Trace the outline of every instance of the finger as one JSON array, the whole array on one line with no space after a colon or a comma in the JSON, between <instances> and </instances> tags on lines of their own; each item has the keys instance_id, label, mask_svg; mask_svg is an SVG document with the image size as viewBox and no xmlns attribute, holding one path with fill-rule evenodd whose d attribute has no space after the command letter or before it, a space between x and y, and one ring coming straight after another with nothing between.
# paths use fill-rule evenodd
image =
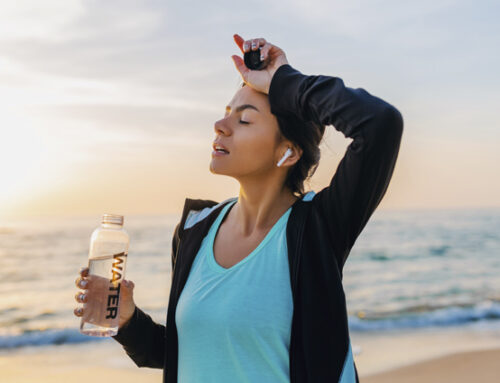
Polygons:
<instances>
[{"instance_id":1,"label":"finger","mask_svg":"<svg viewBox=\"0 0 500 383\"><path fill-rule=\"evenodd\" d=\"M272 44L268 43L264 43L266 44L261 48L261 60L266 60L268 58L270 49L272 48Z\"/></svg>"},{"instance_id":2,"label":"finger","mask_svg":"<svg viewBox=\"0 0 500 383\"><path fill-rule=\"evenodd\" d=\"M248 52L252 49L252 41L254 40L248 40L243 42L243 53ZM255 46L255 42L253 45L254 46Z\"/></svg>"},{"instance_id":3,"label":"finger","mask_svg":"<svg viewBox=\"0 0 500 383\"><path fill-rule=\"evenodd\" d=\"M256 50L261 46L265 45L266 41L264 38L258 38L256 39L252 39L251 42L251 50Z\"/></svg>"},{"instance_id":4,"label":"finger","mask_svg":"<svg viewBox=\"0 0 500 383\"><path fill-rule=\"evenodd\" d=\"M80 275L84 277L88 275L89 273L89 267L82 267L80 270Z\"/></svg>"},{"instance_id":5,"label":"finger","mask_svg":"<svg viewBox=\"0 0 500 383\"><path fill-rule=\"evenodd\" d=\"M86 294L82 292L79 292L75 294L75 300L80 303L86 303L87 301L87 294Z\"/></svg>"},{"instance_id":6,"label":"finger","mask_svg":"<svg viewBox=\"0 0 500 383\"><path fill-rule=\"evenodd\" d=\"M88 282L87 278L78 277L75 281L76 286L82 289L87 289L88 287Z\"/></svg>"},{"instance_id":7,"label":"finger","mask_svg":"<svg viewBox=\"0 0 500 383\"><path fill-rule=\"evenodd\" d=\"M243 46L244 42L244 39L239 35L234 33L233 38L238 46L242 52L243 54L244 52Z\"/></svg>"},{"instance_id":8,"label":"finger","mask_svg":"<svg viewBox=\"0 0 500 383\"><path fill-rule=\"evenodd\" d=\"M83 313L84 309L81 307L79 307L74 309L74 315L75 315L79 317L83 315Z\"/></svg>"},{"instance_id":9,"label":"finger","mask_svg":"<svg viewBox=\"0 0 500 383\"><path fill-rule=\"evenodd\" d=\"M233 55L231 56L235 65L241 76L246 83L248 76L250 69L247 68L242 58L236 55Z\"/></svg>"},{"instance_id":10,"label":"finger","mask_svg":"<svg viewBox=\"0 0 500 383\"><path fill-rule=\"evenodd\" d=\"M125 287L129 289L133 289L135 285L134 284L132 281L128 280L124 280L123 282Z\"/></svg>"}]
</instances>

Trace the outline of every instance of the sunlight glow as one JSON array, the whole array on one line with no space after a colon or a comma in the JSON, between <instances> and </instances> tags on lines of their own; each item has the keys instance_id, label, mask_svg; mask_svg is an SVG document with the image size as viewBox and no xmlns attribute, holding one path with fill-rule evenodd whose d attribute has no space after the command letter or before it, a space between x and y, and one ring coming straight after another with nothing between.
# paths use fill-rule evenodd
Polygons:
<instances>
[{"instance_id":1,"label":"sunlight glow","mask_svg":"<svg viewBox=\"0 0 500 383\"><path fill-rule=\"evenodd\" d=\"M16 198L30 193L30 187L36 179L42 175L44 159L48 154L45 147L43 138L35 128L36 124L25 116L20 115L12 110L0 109L0 125L2 128L0 136L0 177L1 181L0 196L0 205L5 205L13 202Z\"/></svg>"}]
</instances>

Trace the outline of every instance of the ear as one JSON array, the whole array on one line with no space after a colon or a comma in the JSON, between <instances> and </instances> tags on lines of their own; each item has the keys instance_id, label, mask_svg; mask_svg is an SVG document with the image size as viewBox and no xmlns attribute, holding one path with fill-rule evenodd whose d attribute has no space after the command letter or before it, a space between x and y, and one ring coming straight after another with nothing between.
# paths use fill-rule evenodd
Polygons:
<instances>
[{"instance_id":1,"label":"ear","mask_svg":"<svg viewBox=\"0 0 500 383\"><path fill-rule=\"evenodd\" d=\"M293 148L293 150L297 152L298 157L297 162L300 159L303 153L303 149L296 145L294 145Z\"/></svg>"},{"instance_id":2,"label":"ear","mask_svg":"<svg viewBox=\"0 0 500 383\"><path fill-rule=\"evenodd\" d=\"M292 151L292 154L286 158L286 160L282 163L281 167L291 167L295 165L300 159L302 155L303 151L300 147L291 143L288 143L280 152L280 160L286 152L286 151L289 147Z\"/></svg>"},{"instance_id":3,"label":"ear","mask_svg":"<svg viewBox=\"0 0 500 383\"><path fill-rule=\"evenodd\" d=\"M290 165L288 166L294 166L300 159L302 155L303 151L300 147L296 145L292 145L291 148L293 153L292 154L285 162L290 161L288 164Z\"/></svg>"}]
</instances>

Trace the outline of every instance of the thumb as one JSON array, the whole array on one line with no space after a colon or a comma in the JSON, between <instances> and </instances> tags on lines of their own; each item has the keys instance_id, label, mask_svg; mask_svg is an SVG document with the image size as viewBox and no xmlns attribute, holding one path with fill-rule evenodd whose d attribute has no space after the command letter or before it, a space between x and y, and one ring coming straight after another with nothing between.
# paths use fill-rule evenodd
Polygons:
<instances>
[{"instance_id":1,"label":"thumb","mask_svg":"<svg viewBox=\"0 0 500 383\"><path fill-rule=\"evenodd\" d=\"M242 77L245 82L247 81L247 78L250 71L246 66L243 59L240 57L236 55L232 55L231 57L236 67L236 68Z\"/></svg>"}]
</instances>

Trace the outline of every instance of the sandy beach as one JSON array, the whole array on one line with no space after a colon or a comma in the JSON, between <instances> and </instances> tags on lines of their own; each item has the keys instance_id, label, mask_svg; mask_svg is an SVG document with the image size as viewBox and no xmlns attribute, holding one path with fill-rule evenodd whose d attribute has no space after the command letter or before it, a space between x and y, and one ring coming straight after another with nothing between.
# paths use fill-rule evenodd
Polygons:
<instances>
[{"instance_id":1,"label":"sandy beach","mask_svg":"<svg viewBox=\"0 0 500 383\"><path fill-rule=\"evenodd\" d=\"M126 354L118 343L113 340L103 342L61 345L46 347L32 347L9 353L0 353L0 382L5 383L30 383L34 382L61 383L82 383L92 381L96 383L108 381L119 381L123 383L134 383L139 381L144 383L161 382L162 378L162 369L138 368Z\"/></svg>"},{"instance_id":2,"label":"sandy beach","mask_svg":"<svg viewBox=\"0 0 500 383\"><path fill-rule=\"evenodd\" d=\"M479 382L484 383L497 382L500 375L500 332L496 329L484 330L471 326L466 329L423 330L388 334L351 334L355 359L361 382L366 383L398 382L403 383L424 382L428 383L439 382ZM118 380L124 383L143 382L162 382L162 373L161 369L138 368L126 354L120 344L111 339L107 339L101 342L95 342L42 347L28 347L0 353L0 382L5 383L49 382L54 383L88 383L90 377L97 383L109 379Z\"/></svg>"},{"instance_id":3,"label":"sandy beach","mask_svg":"<svg viewBox=\"0 0 500 383\"><path fill-rule=\"evenodd\" d=\"M59 346L48 352L41 354L18 354L14 356L8 356L4 355L0 357L0 377L2 382L7 383L49 382L54 383L88 383L91 378L96 382L101 382L111 380L127 383L134 383L138 381L145 383L161 382L163 371L149 368L138 368L114 347L107 345L98 349L86 346ZM368 375L360 374L360 383L385 383L389 382L408 383L424 382L429 383L441 383L445 382L464 383L476 382L489 383L497 382L500 375L500 348L495 349L465 352L437 358L390 370L386 372Z\"/></svg>"},{"instance_id":4,"label":"sandy beach","mask_svg":"<svg viewBox=\"0 0 500 383\"><path fill-rule=\"evenodd\" d=\"M469 370L471 374L477 374L479 370L486 379L487 371L495 372L500 377L500 364L493 364L494 356L500 361L498 354L500 347L500 331L497 324L492 322L489 328L481 324L435 329L430 328L374 333L351 333L351 340L353 347L354 359L362 382L414 382L411 377L415 375L415 369L418 369L420 378L423 379L421 374L429 375L429 379L433 376L439 376L444 380L435 380L442 382L459 382L462 380L444 379L442 377L456 372L447 361L460 359L462 368ZM398 380L390 380L388 376L394 373L398 375ZM408 380L402 375L408 374ZM460 375L470 376L464 372ZM427 378L421 381L428 382Z\"/></svg>"},{"instance_id":5,"label":"sandy beach","mask_svg":"<svg viewBox=\"0 0 500 383\"><path fill-rule=\"evenodd\" d=\"M458 383L474 382L489 383L495 383L500 381L500 347L496 349L464 352L446 356L440 357L391 370L386 372L365 376L360 376L360 382L365 383L385 383L389 382L408 383L418 383L416 382L435 383L451 382Z\"/></svg>"}]
</instances>

